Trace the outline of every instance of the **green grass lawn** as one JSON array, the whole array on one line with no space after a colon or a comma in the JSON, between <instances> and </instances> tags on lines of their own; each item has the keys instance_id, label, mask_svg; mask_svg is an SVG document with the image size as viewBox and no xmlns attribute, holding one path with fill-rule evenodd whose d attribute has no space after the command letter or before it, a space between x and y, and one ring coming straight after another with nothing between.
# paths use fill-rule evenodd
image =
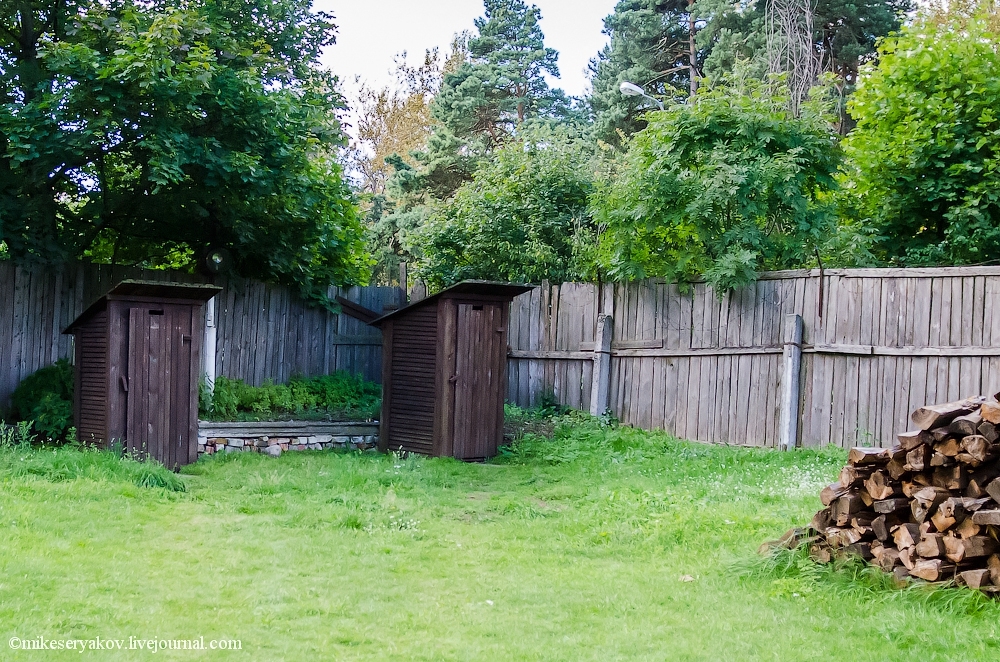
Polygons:
<instances>
[{"instance_id":1,"label":"green grass lawn","mask_svg":"<svg viewBox=\"0 0 1000 662\"><path fill-rule=\"evenodd\" d=\"M845 457L841 451L779 452L685 443L660 435L578 421L558 427L553 441L529 437L493 464L327 452L289 453L276 460L252 453L206 458L180 476L185 492L174 491L173 476L97 452L0 451L0 660L122 659L381 660L991 660L1000 658L1000 608L967 590L891 589L884 580L852 563L838 570L813 565L799 553L763 561L755 552L760 543L808 520L819 505L817 491L834 477ZM7 642L12 635L24 638L221 638L242 640L242 652L87 653L10 651Z\"/></svg>"}]
</instances>

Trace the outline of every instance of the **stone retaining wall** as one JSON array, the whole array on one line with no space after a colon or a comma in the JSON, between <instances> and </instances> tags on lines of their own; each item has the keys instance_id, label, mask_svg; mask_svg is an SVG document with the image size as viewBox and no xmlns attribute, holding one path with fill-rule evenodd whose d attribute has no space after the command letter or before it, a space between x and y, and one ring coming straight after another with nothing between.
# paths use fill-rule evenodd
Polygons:
<instances>
[{"instance_id":1,"label":"stone retaining wall","mask_svg":"<svg viewBox=\"0 0 1000 662\"><path fill-rule=\"evenodd\" d=\"M318 450L333 448L346 448L363 450L376 447L378 442L378 422L352 422L270 421L256 423L199 421L198 452L210 454L221 452L261 452L276 457L285 451Z\"/></svg>"}]
</instances>

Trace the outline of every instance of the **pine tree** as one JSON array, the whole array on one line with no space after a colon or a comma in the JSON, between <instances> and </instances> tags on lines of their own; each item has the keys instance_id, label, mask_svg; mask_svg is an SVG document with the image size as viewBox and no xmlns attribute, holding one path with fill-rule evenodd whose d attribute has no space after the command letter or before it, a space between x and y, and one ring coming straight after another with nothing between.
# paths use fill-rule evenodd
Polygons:
<instances>
[{"instance_id":1,"label":"pine tree","mask_svg":"<svg viewBox=\"0 0 1000 662\"><path fill-rule=\"evenodd\" d=\"M693 93L695 86L691 76L717 78L732 71L738 60L751 60L751 70L766 74L764 16L768 0L733 3L721 0L621 0L605 21L605 31L612 40L591 63L593 92L589 100L599 139L615 144L620 140L619 132L631 135L645 126L640 115L650 108L647 100L622 96L617 87L625 80L638 84L655 96L682 97ZM844 98L854 89L859 63L874 55L876 40L897 29L902 15L911 6L908 0L822 0L816 6L813 20L815 48L821 57L824 69L836 74ZM843 116L841 125L849 128L849 118ZM695 56L692 61L692 38Z\"/></svg>"},{"instance_id":2,"label":"pine tree","mask_svg":"<svg viewBox=\"0 0 1000 662\"><path fill-rule=\"evenodd\" d=\"M550 88L543 75L558 77L557 52L544 46L544 36L539 26L540 12L534 5L528 5L522 0L484 0L485 14L474 22L479 33L468 40L469 58L453 73L445 76L443 85L432 105L432 117L458 139L488 152L504 141L521 122L530 117L560 112L567 104L562 90Z\"/></svg>"}]
</instances>

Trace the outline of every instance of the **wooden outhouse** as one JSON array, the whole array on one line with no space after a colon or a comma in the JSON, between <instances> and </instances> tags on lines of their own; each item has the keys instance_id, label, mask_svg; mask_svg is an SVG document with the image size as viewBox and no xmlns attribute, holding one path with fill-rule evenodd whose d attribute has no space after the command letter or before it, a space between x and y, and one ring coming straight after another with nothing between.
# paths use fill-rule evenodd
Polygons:
<instances>
[{"instance_id":1,"label":"wooden outhouse","mask_svg":"<svg viewBox=\"0 0 1000 662\"><path fill-rule=\"evenodd\" d=\"M136 456L154 458L169 468L175 468L197 460L198 392L204 324L203 305L222 288L210 285L125 280L120 283L84 311L64 332L75 336L74 421L80 441L107 446L117 442Z\"/></svg>"},{"instance_id":2,"label":"wooden outhouse","mask_svg":"<svg viewBox=\"0 0 1000 662\"><path fill-rule=\"evenodd\" d=\"M530 290L530 286L482 281L463 281L436 294L376 319L370 323L381 328L383 335L383 392L379 444L381 451L399 450L437 456L451 456L465 460L479 460L495 456L503 434L503 406L506 392L507 330L510 303L515 296Z\"/></svg>"}]
</instances>

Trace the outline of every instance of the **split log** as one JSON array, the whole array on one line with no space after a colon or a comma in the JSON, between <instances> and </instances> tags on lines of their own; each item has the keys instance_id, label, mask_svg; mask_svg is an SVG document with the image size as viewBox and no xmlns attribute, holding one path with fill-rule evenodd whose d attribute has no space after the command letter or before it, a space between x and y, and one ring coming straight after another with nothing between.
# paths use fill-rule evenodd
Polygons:
<instances>
[{"instance_id":1,"label":"split log","mask_svg":"<svg viewBox=\"0 0 1000 662\"><path fill-rule=\"evenodd\" d=\"M846 547L859 541L863 538L861 534L851 528L830 527L824 533L827 540L833 547L837 548Z\"/></svg>"},{"instance_id":2,"label":"split log","mask_svg":"<svg viewBox=\"0 0 1000 662\"><path fill-rule=\"evenodd\" d=\"M902 481L902 490L904 495L911 498L914 493L925 487L931 486L932 482L932 476L921 473L917 473L910 476L908 480Z\"/></svg>"},{"instance_id":3,"label":"split log","mask_svg":"<svg viewBox=\"0 0 1000 662\"><path fill-rule=\"evenodd\" d=\"M915 430L901 433L897 435L897 439L901 448L906 451L911 450L922 444L933 444L934 438L932 433L924 430Z\"/></svg>"},{"instance_id":4,"label":"split log","mask_svg":"<svg viewBox=\"0 0 1000 662\"><path fill-rule=\"evenodd\" d=\"M826 564L831 562L832 556L830 548L826 545L815 544L810 546L810 557L818 563Z\"/></svg>"},{"instance_id":5,"label":"split log","mask_svg":"<svg viewBox=\"0 0 1000 662\"><path fill-rule=\"evenodd\" d=\"M831 509L828 507L822 509L816 513L810 523L810 528L818 532L822 532L823 531L832 525Z\"/></svg>"},{"instance_id":6,"label":"split log","mask_svg":"<svg viewBox=\"0 0 1000 662\"><path fill-rule=\"evenodd\" d=\"M971 517L969 517L961 521L955 529L955 531L961 538L968 538L980 534L982 527L974 523Z\"/></svg>"},{"instance_id":7,"label":"split log","mask_svg":"<svg viewBox=\"0 0 1000 662\"><path fill-rule=\"evenodd\" d=\"M861 510L863 506L863 502L861 498L858 494L852 494L848 493L838 498L831 506L831 515L836 526L841 527L846 526L850 520L851 516Z\"/></svg>"},{"instance_id":8,"label":"split log","mask_svg":"<svg viewBox=\"0 0 1000 662\"><path fill-rule=\"evenodd\" d=\"M993 554L987 560L987 567L990 572L991 582L995 585L1000 585L1000 556Z\"/></svg>"},{"instance_id":9,"label":"split log","mask_svg":"<svg viewBox=\"0 0 1000 662\"><path fill-rule=\"evenodd\" d=\"M872 475L875 467L865 466L857 466L848 464L843 467L839 475L839 484L847 488L860 486L866 479Z\"/></svg>"},{"instance_id":10,"label":"split log","mask_svg":"<svg viewBox=\"0 0 1000 662\"><path fill-rule=\"evenodd\" d=\"M893 498L878 500L873 503L873 509L876 513L887 514L896 512L907 509L909 505L909 499L901 497L897 498Z\"/></svg>"},{"instance_id":11,"label":"split log","mask_svg":"<svg viewBox=\"0 0 1000 662\"><path fill-rule=\"evenodd\" d=\"M955 417L968 414L979 409L986 400L985 396L980 395L953 402L925 406L917 409L911 415L911 419L921 430L930 430L949 424Z\"/></svg>"},{"instance_id":12,"label":"split log","mask_svg":"<svg viewBox=\"0 0 1000 662\"><path fill-rule=\"evenodd\" d=\"M914 523L903 523L893 533L893 539L896 547L901 550L915 546L920 539L920 534L918 525Z\"/></svg>"},{"instance_id":13,"label":"split log","mask_svg":"<svg viewBox=\"0 0 1000 662\"><path fill-rule=\"evenodd\" d=\"M934 450L929 463L930 467L942 467L951 466L955 463L954 457L948 456Z\"/></svg>"},{"instance_id":14,"label":"split log","mask_svg":"<svg viewBox=\"0 0 1000 662\"><path fill-rule=\"evenodd\" d=\"M870 543L866 542L856 542L847 546L846 551L851 554L859 556L865 560L868 561L872 560L873 556L870 550Z\"/></svg>"},{"instance_id":15,"label":"split log","mask_svg":"<svg viewBox=\"0 0 1000 662\"><path fill-rule=\"evenodd\" d=\"M942 512L940 506L931 517L931 521L935 528L939 532L944 532L956 524L957 520L954 516L946 515Z\"/></svg>"},{"instance_id":16,"label":"split log","mask_svg":"<svg viewBox=\"0 0 1000 662\"><path fill-rule=\"evenodd\" d=\"M960 441L954 438L948 438L934 445L934 451L943 455L953 458L961 451Z\"/></svg>"},{"instance_id":17,"label":"split log","mask_svg":"<svg viewBox=\"0 0 1000 662\"><path fill-rule=\"evenodd\" d=\"M929 533L921 536L914 549L918 555L925 558L931 558L940 557L944 555L946 551L943 534L938 533Z\"/></svg>"},{"instance_id":18,"label":"split log","mask_svg":"<svg viewBox=\"0 0 1000 662\"><path fill-rule=\"evenodd\" d=\"M987 569L976 569L972 570L967 570L959 573L958 578L959 583L973 589L977 589L991 584L990 571Z\"/></svg>"},{"instance_id":19,"label":"split log","mask_svg":"<svg viewBox=\"0 0 1000 662\"><path fill-rule=\"evenodd\" d=\"M955 566L940 559L928 559L915 562L913 567L910 571L910 575L928 581L939 581L952 577L955 571Z\"/></svg>"},{"instance_id":20,"label":"split log","mask_svg":"<svg viewBox=\"0 0 1000 662\"><path fill-rule=\"evenodd\" d=\"M969 558L976 558L988 556L997 551L997 543L988 536L975 536L967 538L962 538L947 536L944 540L947 558L957 563Z\"/></svg>"},{"instance_id":21,"label":"split log","mask_svg":"<svg viewBox=\"0 0 1000 662\"><path fill-rule=\"evenodd\" d=\"M898 588L902 588L907 585L910 575L909 571L906 567L898 566L893 569L893 579L895 584Z\"/></svg>"},{"instance_id":22,"label":"split log","mask_svg":"<svg viewBox=\"0 0 1000 662\"><path fill-rule=\"evenodd\" d=\"M1000 510L994 509L988 510L980 510L972 514L972 519L975 524L982 525L987 525L1000 526Z\"/></svg>"},{"instance_id":23,"label":"split log","mask_svg":"<svg viewBox=\"0 0 1000 662\"><path fill-rule=\"evenodd\" d=\"M932 452L930 446L925 444L921 444L907 453L906 458L905 469L909 471L919 472L924 470L929 464L929 460Z\"/></svg>"},{"instance_id":24,"label":"split log","mask_svg":"<svg viewBox=\"0 0 1000 662\"><path fill-rule=\"evenodd\" d=\"M833 483L824 488L823 489L820 494L821 503L825 506L829 506L837 499L847 493L847 489L839 483Z\"/></svg>"},{"instance_id":25,"label":"split log","mask_svg":"<svg viewBox=\"0 0 1000 662\"><path fill-rule=\"evenodd\" d=\"M943 427L936 428L930 431L930 433L935 442L942 442L949 438L951 434L947 426L941 426Z\"/></svg>"},{"instance_id":26,"label":"split log","mask_svg":"<svg viewBox=\"0 0 1000 662\"><path fill-rule=\"evenodd\" d=\"M976 434L971 434L963 438L961 443L963 451L971 456L980 463L986 461L992 453L993 448L992 445L984 436ZM961 458L961 452L957 458Z\"/></svg>"},{"instance_id":27,"label":"split log","mask_svg":"<svg viewBox=\"0 0 1000 662\"><path fill-rule=\"evenodd\" d=\"M913 568L915 561L920 557L917 557L913 547L906 547L908 548L899 549L900 561L904 567L909 570Z\"/></svg>"},{"instance_id":28,"label":"split log","mask_svg":"<svg viewBox=\"0 0 1000 662\"><path fill-rule=\"evenodd\" d=\"M905 455L901 458L893 457L886 466L886 470L893 480L899 480L908 473L906 466Z\"/></svg>"},{"instance_id":29,"label":"split log","mask_svg":"<svg viewBox=\"0 0 1000 662\"><path fill-rule=\"evenodd\" d=\"M984 402L979 411L981 418L986 422L996 425L1000 424L1000 403L993 401Z\"/></svg>"},{"instance_id":30,"label":"split log","mask_svg":"<svg viewBox=\"0 0 1000 662\"><path fill-rule=\"evenodd\" d=\"M967 476L962 466L957 465L946 467L938 467L933 471L932 485L951 491L963 490L967 482Z\"/></svg>"},{"instance_id":31,"label":"split log","mask_svg":"<svg viewBox=\"0 0 1000 662\"><path fill-rule=\"evenodd\" d=\"M979 425L983 420L978 411L965 415L959 416L952 420L948 427L949 431L953 434L960 437L976 434Z\"/></svg>"},{"instance_id":32,"label":"split log","mask_svg":"<svg viewBox=\"0 0 1000 662\"><path fill-rule=\"evenodd\" d=\"M858 466L863 465L884 465L889 459L889 450L882 448L855 447L849 450L848 460L849 464Z\"/></svg>"},{"instance_id":33,"label":"split log","mask_svg":"<svg viewBox=\"0 0 1000 662\"><path fill-rule=\"evenodd\" d=\"M950 490L934 486L929 486L914 492L912 498L925 507L930 508L942 502L951 496Z\"/></svg>"},{"instance_id":34,"label":"split log","mask_svg":"<svg viewBox=\"0 0 1000 662\"><path fill-rule=\"evenodd\" d=\"M956 457L957 461L974 468L979 466L982 462L976 458L976 457L964 451L959 453Z\"/></svg>"},{"instance_id":35,"label":"split log","mask_svg":"<svg viewBox=\"0 0 1000 662\"><path fill-rule=\"evenodd\" d=\"M875 518L874 514L870 512L860 512L853 517L852 516L850 523L851 527L860 533L864 536L872 534L872 523Z\"/></svg>"},{"instance_id":36,"label":"split log","mask_svg":"<svg viewBox=\"0 0 1000 662\"><path fill-rule=\"evenodd\" d=\"M876 558L877 564L883 571L890 572L898 565L901 563L899 550L891 547L883 547Z\"/></svg>"},{"instance_id":37,"label":"split log","mask_svg":"<svg viewBox=\"0 0 1000 662\"><path fill-rule=\"evenodd\" d=\"M998 503L1000 503L1000 478L998 478L993 480L986 486L985 491L992 499Z\"/></svg>"},{"instance_id":38,"label":"split log","mask_svg":"<svg viewBox=\"0 0 1000 662\"><path fill-rule=\"evenodd\" d=\"M950 497L942 502L939 506L939 511L950 517L955 517L959 519L965 518L968 513L974 512L982 508L989 500L988 498L977 499L973 499L965 497Z\"/></svg>"},{"instance_id":39,"label":"split log","mask_svg":"<svg viewBox=\"0 0 1000 662\"><path fill-rule=\"evenodd\" d=\"M894 529L902 523L898 515L894 513L879 515L879 516L872 520L871 528L877 539L884 542L889 540L892 536Z\"/></svg>"},{"instance_id":40,"label":"split log","mask_svg":"<svg viewBox=\"0 0 1000 662\"><path fill-rule=\"evenodd\" d=\"M978 433L986 438L989 442L994 443L1000 440L1000 426L991 422L985 421L978 427Z\"/></svg>"},{"instance_id":41,"label":"split log","mask_svg":"<svg viewBox=\"0 0 1000 662\"><path fill-rule=\"evenodd\" d=\"M897 482L892 480L887 474L882 471L875 471L864 481L864 486L869 495L876 501L888 499L898 492L899 486Z\"/></svg>"},{"instance_id":42,"label":"split log","mask_svg":"<svg viewBox=\"0 0 1000 662\"><path fill-rule=\"evenodd\" d=\"M976 470L970 477L965 492L965 496L973 498L980 498L987 495L986 486L994 479L1000 476L1000 463L991 463Z\"/></svg>"}]
</instances>

